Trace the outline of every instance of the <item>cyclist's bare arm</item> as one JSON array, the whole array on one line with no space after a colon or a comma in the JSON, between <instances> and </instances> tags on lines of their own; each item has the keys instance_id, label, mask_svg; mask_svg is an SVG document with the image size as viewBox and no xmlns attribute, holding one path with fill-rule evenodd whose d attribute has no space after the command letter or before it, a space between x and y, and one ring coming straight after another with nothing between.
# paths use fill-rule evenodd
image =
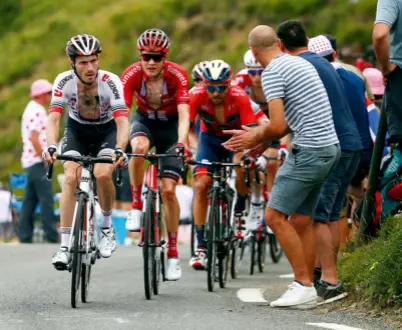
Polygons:
<instances>
[{"instance_id":1,"label":"cyclist's bare arm","mask_svg":"<svg viewBox=\"0 0 402 330\"><path fill-rule=\"evenodd\" d=\"M52 145L57 145L59 137L60 125L60 121L62 114L58 112L50 112L47 123L47 143L49 146ZM49 154L47 154L46 159L48 161L55 161L57 156L56 153L53 155L53 159L51 159Z\"/></svg>"},{"instance_id":2,"label":"cyclist's bare arm","mask_svg":"<svg viewBox=\"0 0 402 330\"><path fill-rule=\"evenodd\" d=\"M190 124L190 108L189 104L179 104L178 107L178 114L179 118L178 127L178 143L183 143L186 148L190 147L189 146L188 139Z\"/></svg>"},{"instance_id":3,"label":"cyclist's bare arm","mask_svg":"<svg viewBox=\"0 0 402 330\"><path fill-rule=\"evenodd\" d=\"M128 142L129 136L129 124L128 117L124 116L119 116L114 119L116 123L117 129L116 148L120 148L125 151Z\"/></svg>"}]
</instances>

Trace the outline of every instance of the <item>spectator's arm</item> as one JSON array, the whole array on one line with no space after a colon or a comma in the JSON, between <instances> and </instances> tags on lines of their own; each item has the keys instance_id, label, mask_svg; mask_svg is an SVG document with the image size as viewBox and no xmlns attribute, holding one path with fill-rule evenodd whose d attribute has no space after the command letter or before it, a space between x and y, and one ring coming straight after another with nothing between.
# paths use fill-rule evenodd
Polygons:
<instances>
[{"instance_id":1,"label":"spectator's arm","mask_svg":"<svg viewBox=\"0 0 402 330\"><path fill-rule=\"evenodd\" d=\"M390 25L383 23L377 23L374 27L373 34L372 39L373 37L373 44L376 55L379 62L379 65L382 71L387 73L387 70L390 64L390 57L389 59L390 52L389 41Z\"/></svg>"}]
</instances>

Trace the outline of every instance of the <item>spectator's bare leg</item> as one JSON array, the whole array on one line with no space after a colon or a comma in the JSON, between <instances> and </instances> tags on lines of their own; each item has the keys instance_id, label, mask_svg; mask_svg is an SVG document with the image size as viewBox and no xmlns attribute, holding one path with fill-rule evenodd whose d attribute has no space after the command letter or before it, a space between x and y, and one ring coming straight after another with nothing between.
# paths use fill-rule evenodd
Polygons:
<instances>
[{"instance_id":1,"label":"spectator's bare leg","mask_svg":"<svg viewBox=\"0 0 402 330\"><path fill-rule=\"evenodd\" d=\"M302 243L298 234L291 224L287 220L287 216L279 211L267 207L265 214L265 219L268 219L267 223L273 231L285 253L293 269L296 281L298 281L306 286L311 286L312 282L310 278L310 273L307 266Z\"/></svg>"}]
</instances>

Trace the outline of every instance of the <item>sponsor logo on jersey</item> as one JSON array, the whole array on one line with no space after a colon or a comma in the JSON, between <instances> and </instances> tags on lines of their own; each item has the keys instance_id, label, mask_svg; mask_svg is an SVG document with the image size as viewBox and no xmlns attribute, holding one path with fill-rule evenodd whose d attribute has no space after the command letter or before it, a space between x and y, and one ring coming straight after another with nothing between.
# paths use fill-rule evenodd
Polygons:
<instances>
[{"instance_id":1,"label":"sponsor logo on jersey","mask_svg":"<svg viewBox=\"0 0 402 330\"><path fill-rule=\"evenodd\" d=\"M63 95L63 94L60 90L56 89L54 91L54 96L57 97L62 97Z\"/></svg>"},{"instance_id":2,"label":"sponsor logo on jersey","mask_svg":"<svg viewBox=\"0 0 402 330\"><path fill-rule=\"evenodd\" d=\"M171 66L168 66L168 72L169 72L176 76L179 80L182 85L185 86L189 83L188 82L184 75L177 69Z\"/></svg>"},{"instance_id":3,"label":"sponsor logo on jersey","mask_svg":"<svg viewBox=\"0 0 402 330\"><path fill-rule=\"evenodd\" d=\"M65 77L59 82L58 86L57 84L57 89L62 90L68 81L72 79L73 77L73 75L69 75Z\"/></svg>"},{"instance_id":4,"label":"sponsor logo on jersey","mask_svg":"<svg viewBox=\"0 0 402 330\"><path fill-rule=\"evenodd\" d=\"M119 92L113 80L112 79L108 79L110 80L107 80L107 84L110 88L115 98L115 100L119 100L121 97Z\"/></svg>"},{"instance_id":5,"label":"sponsor logo on jersey","mask_svg":"<svg viewBox=\"0 0 402 330\"><path fill-rule=\"evenodd\" d=\"M109 77L109 75L105 74L104 74L102 78L102 81L105 82L106 82Z\"/></svg>"},{"instance_id":6,"label":"sponsor logo on jersey","mask_svg":"<svg viewBox=\"0 0 402 330\"><path fill-rule=\"evenodd\" d=\"M142 69L140 65L135 65L127 72L125 74L121 80L124 86L128 81L129 79Z\"/></svg>"}]
</instances>

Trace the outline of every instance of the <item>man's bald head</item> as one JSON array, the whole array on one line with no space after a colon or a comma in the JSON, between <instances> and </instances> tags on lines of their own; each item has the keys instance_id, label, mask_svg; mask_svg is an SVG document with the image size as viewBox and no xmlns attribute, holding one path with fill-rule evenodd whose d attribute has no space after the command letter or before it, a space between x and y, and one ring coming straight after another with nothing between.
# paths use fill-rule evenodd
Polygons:
<instances>
[{"instance_id":1,"label":"man's bald head","mask_svg":"<svg viewBox=\"0 0 402 330\"><path fill-rule=\"evenodd\" d=\"M249 40L249 45L250 47L259 48L270 48L277 45L277 37L276 33L270 26L264 25L258 25L249 33L248 42Z\"/></svg>"}]
</instances>

